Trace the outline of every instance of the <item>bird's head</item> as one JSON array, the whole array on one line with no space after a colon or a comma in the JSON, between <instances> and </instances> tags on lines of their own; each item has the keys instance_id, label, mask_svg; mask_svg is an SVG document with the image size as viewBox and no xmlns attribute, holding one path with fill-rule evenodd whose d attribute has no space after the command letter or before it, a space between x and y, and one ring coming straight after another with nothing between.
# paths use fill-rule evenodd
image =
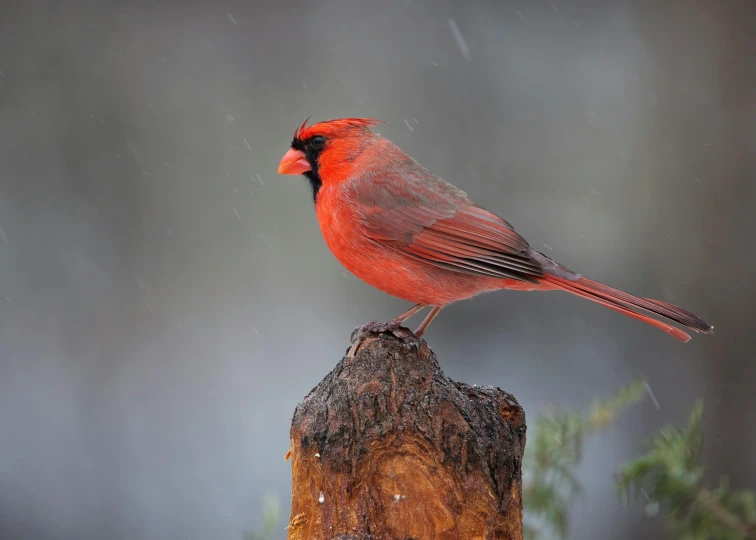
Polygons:
<instances>
[{"instance_id":1,"label":"bird's head","mask_svg":"<svg viewBox=\"0 0 756 540\"><path fill-rule=\"evenodd\" d=\"M352 176L356 169L355 159L372 143L380 138L369 129L383 121L366 118L341 118L320 122L307 127L307 120L295 131L291 146L281 160L277 172L281 174L303 174L310 182L315 200L321 187L336 184Z\"/></svg>"}]
</instances>

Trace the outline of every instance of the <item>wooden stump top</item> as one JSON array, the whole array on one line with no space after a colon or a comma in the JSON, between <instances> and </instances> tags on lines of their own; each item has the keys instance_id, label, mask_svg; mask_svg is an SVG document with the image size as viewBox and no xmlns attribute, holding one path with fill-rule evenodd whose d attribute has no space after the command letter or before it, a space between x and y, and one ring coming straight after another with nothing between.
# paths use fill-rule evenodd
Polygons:
<instances>
[{"instance_id":1,"label":"wooden stump top","mask_svg":"<svg viewBox=\"0 0 756 540\"><path fill-rule=\"evenodd\" d=\"M522 539L521 467L526 431L524 412L513 396L497 388L456 383L445 376L428 344L405 331L365 335L296 409L291 426L293 486L289 540L431 540Z\"/></svg>"}]
</instances>

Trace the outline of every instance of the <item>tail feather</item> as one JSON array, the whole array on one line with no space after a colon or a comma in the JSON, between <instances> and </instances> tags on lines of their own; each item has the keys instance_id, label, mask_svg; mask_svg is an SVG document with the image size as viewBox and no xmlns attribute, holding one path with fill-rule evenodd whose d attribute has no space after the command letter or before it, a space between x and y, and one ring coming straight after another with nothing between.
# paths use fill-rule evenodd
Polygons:
<instances>
[{"instance_id":1,"label":"tail feather","mask_svg":"<svg viewBox=\"0 0 756 540\"><path fill-rule=\"evenodd\" d=\"M582 277L560 268L559 275L548 273L542 278L557 288L601 304L614 310L661 329L680 341L685 342L690 341L690 335L677 328L643 313L650 312L676 322L696 332L708 334L713 332L713 327L692 313L683 309L668 303L656 300L638 297L589 279Z\"/></svg>"}]
</instances>

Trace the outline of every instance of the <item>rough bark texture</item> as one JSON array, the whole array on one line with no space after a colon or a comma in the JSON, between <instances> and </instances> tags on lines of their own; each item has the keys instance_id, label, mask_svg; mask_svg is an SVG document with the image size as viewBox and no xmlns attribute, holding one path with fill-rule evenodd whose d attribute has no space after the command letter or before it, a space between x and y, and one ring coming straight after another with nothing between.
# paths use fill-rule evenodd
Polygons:
<instances>
[{"instance_id":1,"label":"rough bark texture","mask_svg":"<svg viewBox=\"0 0 756 540\"><path fill-rule=\"evenodd\" d=\"M293 487L289 540L442 540L522 539L521 468L526 431L524 412L513 396L497 388L473 386L452 381L443 375L435 356L425 342L403 331L363 334L337 366L296 408L291 428Z\"/></svg>"}]
</instances>

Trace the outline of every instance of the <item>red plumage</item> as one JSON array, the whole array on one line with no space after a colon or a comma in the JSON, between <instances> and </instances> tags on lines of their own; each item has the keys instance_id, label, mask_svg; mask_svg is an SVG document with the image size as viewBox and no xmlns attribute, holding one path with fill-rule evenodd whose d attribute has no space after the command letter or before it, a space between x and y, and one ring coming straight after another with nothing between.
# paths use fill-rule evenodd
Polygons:
<instances>
[{"instance_id":1,"label":"red plumage","mask_svg":"<svg viewBox=\"0 0 756 540\"><path fill-rule=\"evenodd\" d=\"M326 244L341 263L360 279L389 294L418 304L392 322L400 323L426 305L435 307L417 331L421 335L441 308L451 303L494 290L562 290L586 298L661 329L681 341L689 341L689 335L675 327L651 317L646 312L667 318L697 332L711 333L713 328L695 315L671 304L637 297L583 277L560 265L530 247L508 222L474 203L464 192L430 172L388 140L372 132L369 128L381 122L371 119L346 118L317 123L308 127L305 122L295 132L291 147L279 164L279 174L305 174L312 185L317 216Z\"/></svg>"}]
</instances>

